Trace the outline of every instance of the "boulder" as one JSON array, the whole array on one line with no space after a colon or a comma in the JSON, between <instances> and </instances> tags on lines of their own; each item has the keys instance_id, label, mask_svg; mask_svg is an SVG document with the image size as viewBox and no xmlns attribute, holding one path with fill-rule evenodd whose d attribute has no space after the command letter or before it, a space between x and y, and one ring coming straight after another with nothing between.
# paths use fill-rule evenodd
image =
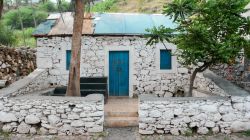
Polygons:
<instances>
[{"instance_id":1,"label":"boulder","mask_svg":"<svg viewBox=\"0 0 250 140\"><path fill-rule=\"evenodd\" d=\"M17 127L17 133L24 134L25 134L29 133L31 126L23 122Z\"/></svg>"},{"instance_id":2,"label":"boulder","mask_svg":"<svg viewBox=\"0 0 250 140\"><path fill-rule=\"evenodd\" d=\"M230 128L231 131L234 132L241 132L245 131L250 130L250 122L244 122L237 121L233 122Z\"/></svg>"},{"instance_id":3,"label":"boulder","mask_svg":"<svg viewBox=\"0 0 250 140\"><path fill-rule=\"evenodd\" d=\"M40 120L37 116L33 115L29 115L25 117L25 123L30 124L36 124L40 123Z\"/></svg>"},{"instance_id":4,"label":"boulder","mask_svg":"<svg viewBox=\"0 0 250 140\"><path fill-rule=\"evenodd\" d=\"M48 117L48 121L51 125L55 126L57 126L55 125L61 121L59 117L55 115L49 115Z\"/></svg>"},{"instance_id":5,"label":"boulder","mask_svg":"<svg viewBox=\"0 0 250 140\"><path fill-rule=\"evenodd\" d=\"M208 128L204 127L199 127L197 131L198 134L202 134L203 135L208 134L209 131Z\"/></svg>"},{"instance_id":6,"label":"boulder","mask_svg":"<svg viewBox=\"0 0 250 140\"><path fill-rule=\"evenodd\" d=\"M0 114L0 122L6 123L16 121L18 120L16 116L12 113L8 113L4 112L1 111Z\"/></svg>"},{"instance_id":7,"label":"boulder","mask_svg":"<svg viewBox=\"0 0 250 140\"><path fill-rule=\"evenodd\" d=\"M145 135L150 135L154 133L154 131L149 130L145 130L139 129L139 133Z\"/></svg>"},{"instance_id":8,"label":"boulder","mask_svg":"<svg viewBox=\"0 0 250 140\"><path fill-rule=\"evenodd\" d=\"M4 132L12 132L13 131L13 127L10 123L6 123L8 124L3 125L2 130Z\"/></svg>"},{"instance_id":9,"label":"boulder","mask_svg":"<svg viewBox=\"0 0 250 140\"><path fill-rule=\"evenodd\" d=\"M75 120L71 122L71 126L74 127L80 127L84 126L84 125L83 121L79 120Z\"/></svg>"}]
</instances>

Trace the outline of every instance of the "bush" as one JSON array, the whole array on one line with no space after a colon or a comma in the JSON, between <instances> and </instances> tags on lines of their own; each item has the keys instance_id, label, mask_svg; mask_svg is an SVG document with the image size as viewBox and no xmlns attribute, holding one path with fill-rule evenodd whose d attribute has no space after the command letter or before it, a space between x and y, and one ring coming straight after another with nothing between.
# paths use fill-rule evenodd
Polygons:
<instances>
[{"instance_id":1,"label":"bush","mask_svg":"<svg viewBox=\"0 0 250 140\"><path fill-rule=\"evenodd\" d=\"M33 27L35 26L33 17L35 17L37 25L43 21L47 18L48 14L47 12L34 10L32 7L28 6L24 7L22 7L18 10L11 10L4 15L4 21L6 24L6 25L10 26L15 29L21 29L20 17L22 19L23 25L24 28Z\"/></svg>"},{"instance_id":2,"label":"bush","mask_svg":"<svg viewBox=\"0 0 250 140\"><path fill-rule=\"evenodd\" d=\"M7 45L5 46L10 46L15 45L16 41L16 38L14 34L13 35L13 30L12 30L8 27L2 23L0 23L0 44Z\"/></svg>"},{"instance_id":3,"label":"bush","mask_svg":"<svg viewBox=\"0 0 250 140\"><path fill-rule=\"evenodd\" d=\"M64 0L61 0L61 4L56 6L58 7L57 8L59 12L66 12L73 11L73 6L68 2Z\"/></svg>"},{"instance_id":4,"label":"bush","mask_svg":"<svg viewBox=\"0 0 250 140\"><path fill-rule=\"evenodd\" d=\"M93 12L104 12L111 11L115 9L114 4L115 2L116 4L117 0L105 0L105 1L98 3L91 7L90 10Z\"/></svg>"},{"instance_id":5,"label":"bush","mask_svg":"<svg viewBox=\"0 0 250 140\"><path fill-rule=\"evenodd\" d=\"M24 34L22 30L15 30L14 33L17 38L16 46L25 46L25 44L26 42L26 44L27 46L25 47L35 47L36 43L35 45L35 39L32 35L32 34L34 30L34 28L27 28L25 29L24 30ZM25 39L25 43L24 42L24 38Z\"/></svg>"},{"instance_id":6,"label":"bush","mask_svg":"<svg viewBox=\"0 0 250 140\"><path fill-rule=\"evenodd\" d=\"M38 9L43 11L52 12L56 12L57 10L57 9L55 5L55 4L50 1L47 1L47 2L40 4L39 3Z\"/></svg>"}]
</instances>

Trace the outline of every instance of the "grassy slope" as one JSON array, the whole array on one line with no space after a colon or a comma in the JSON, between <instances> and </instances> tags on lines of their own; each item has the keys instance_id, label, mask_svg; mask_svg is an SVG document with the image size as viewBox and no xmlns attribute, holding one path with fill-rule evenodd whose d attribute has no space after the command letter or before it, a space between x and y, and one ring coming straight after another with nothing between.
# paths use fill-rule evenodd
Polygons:
<instances>
[{"instance_id":1,"label":"grassy slope","mask_svg":"<svg viewBox=\"0 0 250 140\"><path fill-rule=\"evenodd\" d=\"M132 13L162 13L163 5L169 2L171 0L117 0L112 7L114 7L108 12L115 12Z\"/></svg>"}]
</instances>

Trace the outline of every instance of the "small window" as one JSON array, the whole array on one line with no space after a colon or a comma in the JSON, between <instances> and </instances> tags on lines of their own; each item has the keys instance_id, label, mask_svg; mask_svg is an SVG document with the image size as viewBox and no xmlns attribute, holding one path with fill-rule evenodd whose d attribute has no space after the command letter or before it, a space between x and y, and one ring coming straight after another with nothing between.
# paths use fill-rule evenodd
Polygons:
<instances>
[{"instance_id":1,"label":"small window","mask_svg":"<svg viewBox=\"0 0 250 140\"><path fill-rule=\"evenodd\" d=\"M160 69L163 70L168 70L172 69L172 63L171 50L160 50Z\"/></svg>"},{"instance_id":2,"label":"small window","mask_svg":"<svg viewBox=\"0 0 250 140\"><path fill-rule=\"evenodd\" d=\"M70 66L71 54L71 50L66 50L66 70L69 70Z\"/></svg>"}]
</instances>

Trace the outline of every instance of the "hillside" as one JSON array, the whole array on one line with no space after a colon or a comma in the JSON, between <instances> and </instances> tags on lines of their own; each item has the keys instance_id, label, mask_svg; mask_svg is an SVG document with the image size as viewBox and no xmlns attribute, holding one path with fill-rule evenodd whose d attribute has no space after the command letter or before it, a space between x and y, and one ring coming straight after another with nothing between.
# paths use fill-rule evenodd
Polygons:
<instances>
[{"instance_id":1,"label":"hillside","mask_svg":"<svg viewBox=\"0 0 250 140\"><path fill-rule=\"evenodd\" d=\"M98 6L96 5L94 10L92 11L99 12L112 12L131 13L162 13L163 5L172 0L105 0L105 1L98 4Z\"/></svg>"},{"instance_id":2,"label":"hillside","mask_svg":"<svg viewBox=\"0 0 250 140\"><path fill-rule=\"evenodd\" d=\"M117 0L117 2L115 4L117 8L117 12L128 12L145 13L162 13L162 9L164 4L165 4L170 0Z\"/></svg>"}]
</instances>

